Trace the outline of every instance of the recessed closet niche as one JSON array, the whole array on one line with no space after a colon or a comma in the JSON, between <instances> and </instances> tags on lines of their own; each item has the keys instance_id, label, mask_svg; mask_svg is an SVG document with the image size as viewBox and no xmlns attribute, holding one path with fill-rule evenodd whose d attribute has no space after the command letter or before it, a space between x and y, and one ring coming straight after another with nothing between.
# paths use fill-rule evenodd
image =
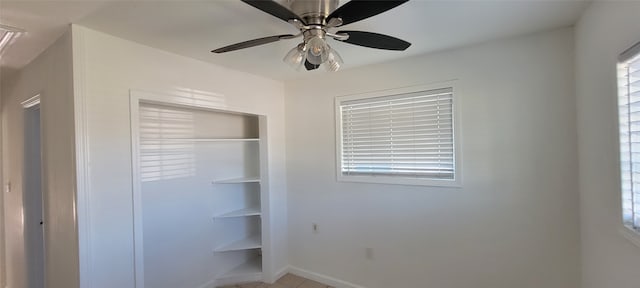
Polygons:
<instances>
[{"instance_id":1,"label":"recessed closet niche","mask_svg":"<svg viewBox=\"0 0 640 288\"><path fill-rule=\"evenodd\" d=\"M138 181L136 213L139 217L136 237L137 257L142 257L142 263L136 261L136 267L142 267L144 287L149 288L206 288L233 283L262 280L262 245L264 224L262 220L262 203L266 192L261 186L261 170L261 149L260 116L182 106L165 105L140 102L138 108L137 145Z\"/></svg>"}]
</instances>

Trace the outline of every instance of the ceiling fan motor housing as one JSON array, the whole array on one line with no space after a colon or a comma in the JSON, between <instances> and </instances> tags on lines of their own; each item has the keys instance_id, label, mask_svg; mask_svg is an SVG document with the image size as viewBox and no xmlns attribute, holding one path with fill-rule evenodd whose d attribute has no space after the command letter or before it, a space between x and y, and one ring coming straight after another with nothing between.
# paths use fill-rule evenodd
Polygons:
<instances>
[{"instance_id":1,"label":"ceiling fan motor housing","mask_svg":"<svg viewBox=\"0 0 640 288\"><path fill-rule=\"evenodd\" d=\"M339 0L287 0L287 5L290 10L298 15L304 20L307 25L326 25L326 19L329 14L335 10L336 10L339 4Z\"/></svg>"}]
</instances>

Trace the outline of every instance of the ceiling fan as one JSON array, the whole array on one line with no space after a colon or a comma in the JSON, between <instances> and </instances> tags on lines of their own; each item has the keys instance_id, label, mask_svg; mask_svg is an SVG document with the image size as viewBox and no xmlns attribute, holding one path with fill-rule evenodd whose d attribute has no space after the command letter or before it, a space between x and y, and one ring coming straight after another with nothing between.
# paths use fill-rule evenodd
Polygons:
<instances>
[{"instance_id":1,"label":"ceiling fan","mask_svg":"<svg viewBox=\"0 0 640 288\"><path fill-rule=\"evenodd\" d=\"M386 35L371 32L344 30L329 32L335 28L349 24L377 15L400 5L410 0L352 0L338 8L338 0L287 0L290 9L273 0L240 0L243 2L295 26L301 32L295 35L291 34L277 35L245 41L213 50L212 53L223 53L270 43L282 40L292 39L302 36L304 41L288 52L283 61L299 71L303 67L307 70L316 70L322 65L328 71L337 71L343 65L343 60L337 52L327 44L326 40L330 38L347 43L371 48L404 51L412 44L403 40Z\"/></svg>"}]
</instances>

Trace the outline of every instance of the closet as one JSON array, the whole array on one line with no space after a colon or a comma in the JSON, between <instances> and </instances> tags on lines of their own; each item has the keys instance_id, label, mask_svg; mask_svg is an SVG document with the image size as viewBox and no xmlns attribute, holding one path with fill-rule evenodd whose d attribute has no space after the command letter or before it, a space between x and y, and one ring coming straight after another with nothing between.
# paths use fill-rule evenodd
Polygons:
<instances>
[{"instance_id":1,"label":"closet","mask_svg":"<svg viewBox=\"0 0 640 288\"><path fill-rule=\"evenodd\" d=\"M266 223L262 221L268 192L262 178L266 173L265 139L260 131L262 116L180 105L139 102L132 122L135 175L134 202L136 234L136 269L136 283L147 288L210 288L221 285L263 280L262 268L266 258L263 254L263 231L267 231Z\"/></svg>"}]
</instances>

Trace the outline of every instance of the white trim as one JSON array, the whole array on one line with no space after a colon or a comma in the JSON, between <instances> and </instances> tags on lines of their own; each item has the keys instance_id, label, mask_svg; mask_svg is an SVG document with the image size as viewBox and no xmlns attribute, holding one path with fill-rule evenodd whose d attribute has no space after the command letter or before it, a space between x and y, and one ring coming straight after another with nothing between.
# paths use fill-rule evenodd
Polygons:
<instances>
[{"instance_id":1,"label":"white trim","mask_svg":"<svg viewBox=\"0 0 640 288\"><path fill-rule=\"evenodd\" d=\"M261 199L263 256L262 271L260 278L245 278L250 281L269 280L272 263L271 250L270 226L270 200L268 190L269 177L268 173L267 134L267 120L265 115L257 114L243 109L227 106L224 102L226 96L202 91L178 90L165 93L132 89L129 91L130 97L130 111L132 167L132 191L133 203L132 208L134 227L134 269L135 287L144 288L144 256L142 218L143 218L142 209L141 177L138 165L140 152L139 137L139 106L141 102L212 111L258 116L260 125L260 175L261 181L260 185ZM224 279L213 283L225 285ZM205 99L214 99L209 101Z\"/></svg>"},{"instance_id":2,"label":"white trim","mask_svg":"<svg viewBox=\"0 0 640 288\"><path fill-rule=\"evenodd\" d=\"M4 175L3 169L5 161L4 156L3 148L4 138L4 131L5 129L3 116L0 116L0 181L2 188L0 191L0 285L3 287L8 288L6 273L7 262L6 251L6 236L5 228L6 218L4 214L4 208L6 188L8 185L10 189L10 183L4 183Z\"/></svg>"},{"instance_id":3,"label":"white trim","mask_svg":"<svg viewBox=\"0 0 640 288\"><path fill-rule=\"evenodd\" d=\"M631 228L625 226L621 228L620 227L619 231L621 235L635 245L639 247L640 247L640 233L637 231L631 229Z\"/></svg>"},{"instance_id":4,"label":"white trim","mask_svg":"<svg viewBox=\"0 0 640 288\"><path fill-rule=\"evenodd\" d=\"M233 285L237 284L255 282L265 282L263 278L264 278L263 273L255 273L257 274L239 276L227 277L215 280L215 286L206 288L213 288L221 286ZM205 288L203 287L198 287L201 288Z\"/></svg>"},{"instance_id":5,"label":"white trim","mask_svg":"<svg viewBox=\"0 0 640 288\"><path fill-rule=\"evenodd\" d=\"M11 185L4 182L4 177L2 169L4 165L3 148L2 150L3 144L4 133L3 117L0 116L0 182L2 186L2 190L0 192L0 286L7 288L6 271L7 264L6 255L6 246L5 220L4 207L6 188L4 188Z\"/></svg>"},{"instance_id":6,"label":"white trim","mask_svg":"<svg viewBox=\"0 0 640 288\"><path fill-rule=\"evenodd\" d=\"M89 165L90 161L89 152L90 147L89 134L90 128L88 124L87 99L87 95L85 85L85 68L86 58L84 46L84 42L82 30L72 28L73 56L73 77L75 140L75 155L76 171L75 176L76 180L75 209L76 228L78 237L79 285L80 288L86 288L93 287L93 265L91 247L93 231L91 225L91 187Z\"/></svg>"},{"instance_id":7,"label":"white trim","mask_svg":"<svg viewBox=\"0 0 640 288\"><path fill-rule=\"evenodd\" d=\"M318 273L313 272L299 268L291 266L289 266L288 272L292 274L312 280L328 285L338 288L366 288L366 287L355 284L325 275Z\"/></svg>"},{"instance_id":8,"label":"white trim","mask_svg":"<svg viewBox=\"0 0 640 288\"><path fill-rule=\"evenodd\" d=\"M213 279L197 287L198 288L213 288L217 287L217 279Z\"/></svg>"},{"instance_id":9,"label":"white trim","mask_svg":"<svg viewBox=\"0 0 640 288\"><path fill-rule=\"evenodd\" d=\"M135 92L130 90L130 118L132 163L131 161L132 175L132 192L133 202L132 204L134 228L133 234L134 238L134 269L135 287L141 288L145 287L144 270L144 247L142 221L143 221L142 204L141 178L139 164L140 147L139 142L139 104L143 97Z\"/></svg>"},{"instance_id":10,"label":"white trim","mask_svg":"<svg viewBox=\"0 0 640 288\"><path fill-rule=\"evenodd\" d=\"M431 83L369 92L338 96L334 98L335 120L335 139L336 143L335 160L336 178L338 182L354 182L388 184L431 186L440 187L453 187L458 188L463 186L462 167L461 123L460 98L460 85L457 79L451 80ZM453 105L452 109L453 117L454 159L454 179L450 180L407 178L389 176L353 175L343 175L341 172L342 131L340 107L341 102L346 101L394 95L406 94L432 90L442 89L450 87L453 91Z\"/></svg>"},{"instance_id":11,"label":"white trim","mask_svg":"<svg viewBox=\"0 0 640 288\"><path fill-rule=\"evenodd\" d=\"M260 115L246 109L228 106L225 101L227 96L210 92L190 90L186 89L174 90L164 92L135 89L130 89L130 96L134 94L139 99L145 102L178 107L195 108L206 110L230 113ZM202 100L203 98L218 99L209 101Z\"/></svg>"},{"instance_id":12,"label":"white trim","mask_svg":"<svg viewBox=\"0 0 640 288\"><path fill-rule=\"evenodd\" d=\"M290 267L291 266L285 266L279 270L273 276L274 279L270 281L267 282L271 284L273 283L277 281L277 280L281 278L288 273L289 273Z\"/></svg>"},{"instance_id":13,"label":"white trim","mask_svg":"<svg viewBox=\"0 0 640 288\"><path fill-rule=\"evenodd\" d=\"M629 48L621 53L620 54L618 58L618 62L626 62L636 57L640 57L640 42L633 44L630 48Z\"/></svg>"},{"instance_id":14,"label":"white trim","mask_svg":"<svg viewBox=\"0 0 640 288\"><path fill-rule=\"evenodd\" d=\"M274 259L273 254L271 231L270 227L272 222L271 215L271 206L270 181L268 165L269 165L268 142L268 128L267 117L264 115L258 115L259 135L259 156L260 190L261 228L262 252L262 280L267 282L275 280L273 277L273 263Z\"/></svg>"},{"instance_id":15,"label":"white trim","mask_svg":"<svg viewBox=\"0 0 640 288\"><path fill-rule=\"evenodd\" d=\"M17 27L11 26L10 25L0 24L0 29L7 31L14 32L19 32L17 33L25 32L25 30Z\"/></svg>"},{"instance_id":16,"label":"white trim","mask_svg":"<svg viewBox=\"0 0 640 288\"><path fill-rule=\"evenodd\" d=\"M21 103L21 104L25 109L34 107L40 104L41 94L38 94L22 102Z\"/></svg>"}]
</instances>

